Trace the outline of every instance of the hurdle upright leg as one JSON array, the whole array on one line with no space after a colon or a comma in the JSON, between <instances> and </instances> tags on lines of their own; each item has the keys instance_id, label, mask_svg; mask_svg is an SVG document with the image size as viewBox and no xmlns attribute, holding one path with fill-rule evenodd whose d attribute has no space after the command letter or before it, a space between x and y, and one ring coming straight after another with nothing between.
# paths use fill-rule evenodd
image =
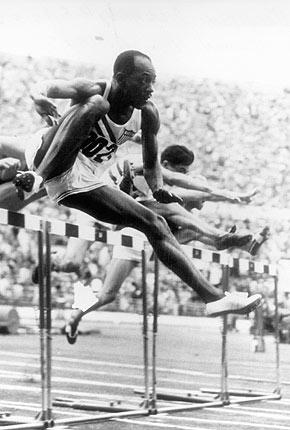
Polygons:
<instances>
[{"instance_id":1,"label":"hurdle upright leg","mask_svg":"<svg viewBox=\"0 0 290 430\"><path fill-rule=\"evenodd\" d=\"M40 361L41 383L41 411L39 415L38 413L38 418L42 420L47 420L47 391L46 384L47 386L46 369L46 345L45 322L45 296L44 279L43 250L44 244L43 231L38 231L38 268L39 290L39 325L40 347Z\"/></svg>"},{"instance_id":2,"label":"hurdle upright leg","mask_svg":"<svg viewBox=\"0 0 290 430\"><path fill-rule=\"evenodd\" d=\"M275 393L279 396L281 396L281 391L280 370L280 345L279 330L280 326L278 310L278 275L274 276L274 292L275 314L275 342L276 364L276 386Z\"/></svg>"},{"instance_id":3,"label":"hurdle upright leg","mask_svg":"<svg viewBox=\"0 0 290 430\"><path fill-rule=\"evenodd\" d=\"M228 317L226 313L222 318L222 344L221 367L221 388L220 397L221 401L225 404L229 404L228 381L228 374L227 351L227 341L228 321ZM222 265L222 280L223 292L228 291L229 283L229 265Z\"/></svg>"},{"instance_id":4,"label":"hurdle upright leg","mask_svg":"<svg viewBox=\"0 0 290 430\"><path fill-rule=\"evenodd\" d=\"M149 380L148 345L148 340L149 342L148 333L148 312L147 289L147 274L146 253L144 248L142 251L142 300L143 322L143 350L144 372L144 408L149 408L149 402L150 404L149 395Z\"/></svg>"},{"instance_id":5,"label":"hurdle upright leg","mask_svg":"<svg viewBox=\"0 0 290 430\"><path fill-rule=\"evenodd\" d=\"M46 374L47 382L46 386L47 410L47 418L46 416L48 427L50 427L53 425L52 418L52 408L51 385L51 379L52 357L52 346L51 323L51 249L50 226L49 222L45 221L44 229L45 237L46 259L45 270L45 275L46 282L45 286L46 294L45 298L46 320Z\"/></svg>"},{"instance_id":6,"label":"hurdle upright leg","mask_svg":"<svg viewBox=\"0 0 290 430\"><path fill-rule=\"evenodd\" d=\"M157 357L157 343L158 321L158 305L159 283L159 261L155 253L154 258L154 283L153 306L153 328L152 351L152 392L151 409L151 413L156 413L157 411L157 371L156 367L157 365L156 361Z\"/></svg>"}]
</instances>

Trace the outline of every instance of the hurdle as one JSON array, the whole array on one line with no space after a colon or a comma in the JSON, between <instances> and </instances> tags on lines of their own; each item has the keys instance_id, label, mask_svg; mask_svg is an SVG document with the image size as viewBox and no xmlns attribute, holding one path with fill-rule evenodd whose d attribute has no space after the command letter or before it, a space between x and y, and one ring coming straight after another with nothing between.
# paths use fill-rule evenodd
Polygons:
<instances>
[{"instance_id":1,"label":"hurdle","mask_svg":"<svg viewBox=\"0 0 290 430\"><path fill-rule=\"evenodd\" d=\"M275 328L274 336L275 342L275 387L272 393L256 392L250 389L246 391L237 390L235 391L227 389L229 385L228 381L229 377L227 354L227 336L228 330L227 315L222 316L222 335L221 358L221 370L220 389L200 389L202 394L201 396L196 393L187 392L185 396L163 391L156 392L156 370L153 370L153 378L154 384L152 388L152 413L166 413L201 409L209 407L226 406L233 404L249 403L266 400L281 400L280 365L279 332L278 297L278 272L277 265L270 264L262 261L253 261L246 259L233 258L228 254L193 248L187 245L183 245L182 248L187 254L193 258L203 260L220 264L222 268L222 283L223 291L227 291L229 286L230 267L247 269L248 273L265 274L274 279ZM154 293L154 318L153 329L152 366L156 367L156 339L157 335L158 301L158 282L155 278ZM185 406L181 406L163 407L157 408L157 399L169 401L191 403L191 405ZM155 261L155 276L158 276L158 261ZM212 400L207 397L203 397L203 394L216 395ZM135 390L136 393L143 395L141 390Z\"/></svg>"},{"instance_id":2,"label":"hurdle","mask_svg":"<svg viewBox=\"0 0 290 430\"><path fill-rule=\"evenodd\" d=\"M250 398L234 400L230 400L230 395L234 394L228 391L228 376L226 350L227 320L223 318L223 326L221 391L219 390L217 399L189 396L181 398L174 398L167 396L166 400L172 400L190 402L191 404L163 407L157 407L157 399L162 399L162 393L157 392L157 374L156 370L158 313L159 262L155 257L154 278L154 301L152 359L152 392L149 393L148 326L148 320L146 276L146 256L143 239L120 234L116 232L99 230L87 225L76 225L57 220L47 220L37 216L15 213L0 209L0 224L26 229L38 232L39 284L40 292L39 296L40 314L39 318L41 381L41 410L36 419L28 423L4 416L0 420L0 424L8 424L1 428L5 430L50 428L56 426L103 422L115 418L146 416L152 414L192 410L208 407L226 406L228 404L270 399L281 399L281 392L279 370L279 339L278 316L277 284L278 280L276 266L266 263L235 259L227 254L197 249L187 245L183 246L184 251L192 258L201 259L221 264L223 268L223 285L226 289L229 275L229 268L239 264L246 264L250 270L274 276L275 281L276 349L276 370L277 384L274 394L260 395L256 393ZM51 392L51 370L52 348L51 325L51 312L50 245L51 235L71 237L100 242L109 245L118 245L134 248L142 252L143 317L143 338L145 399L141 407L134 409L107 407L102 411L107 413L96 416L86 416L78 418L58 419L53 419ZM44 259L44 244L46 254ZM96 408L91 410L101 410Z\"/></svg>"},{"instance_id":3,"label":"hurdle","mask_svg":"<svg viewBox=\"0 0 290 430\"><path fill-rule=\"evenodd\" d=\"M158 318L159 314L158 307L159 283L160 263L156 255L154 255L154 279L153 302L153 311L152 334L152 390L150 396L150 414L153 414L188 411L200 409L207 407L218 407L223 406L223 402L219 399L213 399L197 393L191 393L186 397L158 390L157 387L157 346L158 324ZM173 401L191 403L190 405L180 405L176 406L158 407L157 402L159 400L163 400L169 402ZM188 245L186 249L183 245L184 250L190 253L194 249ZM140 395L144 395L144 391L136 389L134 392Z\"/></svg>"},{"instance_id":4,"label":"hurdle","mask_svg":"<svg viewBox=\"0 0 290 430\"><path fill-rule=\"evenodd\" d=\"M233 267L238 268L240 264L247 269L249 273L264 274L273 278L274 286L275 324L274 338L275 344L275 386L272 393L257 392L251 389L242 391L243 390L228 390L228 382L229 376L227 354L227 334L228 330L227 315L223 316L222 339L222 363L221 367L222 371L221 386L220 395L216 389L202 389L202 392L207 393L218 394L224 402L226 404L237 404L248 403L266 400L281 400L280 365L279 327L278 302L278 270L276 265L269 264L266 262L256 261L252 261L244 259L240 259L229 257L229 264L223 267L223 285L226 290L229 283L229 278L230 268Z\"/></svg>"},{"instance_id":5,"label":"hurdle","mask_svg":"<svg viewBox=\"0 0 290 430\"><path fill-rule=\"evenodd\" d=\"M141 251L141 264L142 286L142 326L143 348L143 363L144 385L144 397L139 406L143 409L147 410L147 414L149 415L151 408L151 400L149 390L149 343L148 320L148 307L147 284L147 259L146 254L147 242L142 241L143 245L143 249ZM107 404L94 402L95 403L79 400L80 401L59 397L54 400L53 406L68 407L75 409L98 412L109 412L114 413L133 412L135 409L131 406L127 406L119 400L111 401Z\"/></svg>"},{"instance_id":6,"label":"hurdle","mask_svg":"<svg viewBox=\"0 0 290 430\"><path fill-rule=\"evenodd\" d=\"M35 419L24 422L23 417L12 417L5 412L0 413L0 425L3 430L28 429L43 429L66 425L76 425L84 423L93 423L102 422L114 418L144 416L149 414L149 383L148 350L147 296L146 291L146 256L142 239L120 234L118 232L98 230L88 225L76 225L57 220L48 220L34 215L22 214L0 209L0 224L30 230L37 232L38 249L39 297L39 323L40 357L41 399L41 410L36 415ZM51 391L52 387L51 380L52 347L51 324L51 235L79 238L94 242L95 241L110 245L119 245L127 247L134 247L142 252L142 271L144 296L143 309L144 377L145 383L145 390L148 394L148 398L140 407L132 409L119 407L114 409L110 407L93 406L88 410L101 411L109 411L110 413L93 416L88 416L77 418L59 419L53 420Z\"/></svg>"}]
</instances>

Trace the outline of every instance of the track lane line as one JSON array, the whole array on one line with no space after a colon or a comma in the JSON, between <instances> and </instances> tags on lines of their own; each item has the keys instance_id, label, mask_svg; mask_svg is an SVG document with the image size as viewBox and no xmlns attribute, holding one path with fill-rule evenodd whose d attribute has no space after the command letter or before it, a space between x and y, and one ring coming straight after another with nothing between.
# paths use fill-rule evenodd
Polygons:
<instances>
[{"instance_id":1,"label":"track lane line","mask_svg":"<svg viewBox=\"0 0 290 430\"><path fill-rule=\"evenodd\" d=\"M136 369L143 370L143 365L132 365L134 364L111 362L87 359L77 359L64 356L56 356L58 357L53 357L53 361L61 361L80 364L84 364L101 365L109 367L118 367L130 369ZM160 372L173 373L185 375L186 377L191 376L198 376L214 378L220 378L220 373L210 373L199 371L195 371L173 368L157 367L157 371ZM275 379L265 379L254 377L250 377L242 375L229 375L229 379L249 381L261 383L262 382L266 383L275 384ZM36 359L40 358L37 354L27 353L17 353L4 351L0 351L0 355L13 355L13 357L33 357ZM281 384L286 385L290 385L290 380L288 381L281 381ZM149 365L149 371L151 368Z\"/></svg>"},{"instance_id":2,"label":"track lane line","mask_svg":"<svg viewBox=\"0 0 290 430\"><path fill-rule=\"evenodd\" d=\"M165 429L172 428L182 430L209 430L208 428L200 427L191 427L187 426L173 425L166 423L161 423L150 421L143 421L145 420L140 421L128 419L123 418L125 419L112 419L112 421L116 421L116 422L132 424L152 427L152 426L162 428L167 428Z\"/></svg>"},{"instance_id":3,"label":"track lane line","mask_svg":"<svg viewBox=\"0 0 290 430\"><path fill-rule=\"evenodd\" d=\"M75 372L94 375L104 376L108 375L123 378L130 378L140 380L144 380L144 375L137 375L125 373L106 371L100 371L94 370L82 369L75 367L63 367L54 365L52 370L56 370L65 371L75 373ZM0 360L0 365L15 367L20 367L38 369L39 372L39 364L12 361ZM168 377L166 378L158 376L158 380L161 382L166 382L170 383L170 382L179 384L183 384L191 386L192 382L187 380L181 379L176 379Z\"/></svg>"},{"instance_id":4,"label":"track lane line","mask_svg":"<svg viewBox=\"0 0 290 430\"><path fill-rule=\"evenodd\" d=\"M267 429L274 430L274 429L281 430L289 430L290 427L278 424L274 424L256 423L249 422L228 420L214 419L201 418L187 417L175 416L167 415L166 418L168 420L178 420L190 422L214 424L227 425L231 426L232 428L236 428L236 426L247 426L247 428L262 428L263 430ZM166 415L159 414L161 415L156 415L155 419L164 419ZM223 411L225 408L220 409Z\"/></svg>"}]
</instances>

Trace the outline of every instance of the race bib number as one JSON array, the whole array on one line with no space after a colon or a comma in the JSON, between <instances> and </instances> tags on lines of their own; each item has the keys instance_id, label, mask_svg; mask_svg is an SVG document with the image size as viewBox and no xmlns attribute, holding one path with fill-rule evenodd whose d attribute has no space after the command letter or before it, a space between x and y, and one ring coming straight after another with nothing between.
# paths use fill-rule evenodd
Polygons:
<instances>
[{"instance_id":1,"label":"race bib number","mask_svg":"<svg viewBox=\"0 0 290 430\"><path fill-rule=\"evenodd\" d=\"M82 152L86 157L90 158L99 163L110 160L112 156L116 151L118 147L118 145L109 141L104 137L98 135L93 129L88 138L84 143L82 148Z\"/></svg>"}]
</instances>

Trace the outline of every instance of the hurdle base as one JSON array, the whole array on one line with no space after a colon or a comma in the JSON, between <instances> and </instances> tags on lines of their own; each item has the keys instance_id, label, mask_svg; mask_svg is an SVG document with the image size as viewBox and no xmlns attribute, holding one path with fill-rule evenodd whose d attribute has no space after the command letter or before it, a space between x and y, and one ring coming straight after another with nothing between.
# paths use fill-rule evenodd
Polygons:
<instances>
[{"instance_id":1,"label":"hurdle base","mask_svg":"<svg viewBox=\"0 0 290 430\"><path fill-rule=\"evenodd\" d=\"M231 390L225 393L221 393L221 391L217 389L211 388L201 388L201 392L215 394L223 401L225 406L227 405L236 404L256 402L260 401L269 400L280 400L282 396L280 392L276 391L272 393L264 392L258 392L251 390ZM226 400L222 399L223 395L226 395Z\"/></svg>"},{"instance_id":2,"label":"hurdle base","mask_svg":"<svg viewBox=\"0 0 290 430\"><path fill-rule=\"evenodd\" d=\"M176 412L183 412L197 410L213 407L221 407L225 406L223 401L219 400L215 400L215 401L197 404L190 404L192 405L185 404L183 405L177 404L173 406L164 407L160 407L156 409L156 413L158 414Z\"/></svg>"},{"instance_id":3,"label":"hurdle base","mask_svg":"<svg viewBox=\"0 0 290 430\"><path fill-rule=\"evenodd\" d=\"M161 391L159 390L156 394L156 398L159 400L184 402L195 403L205 403L212 402L214 399L211 397L201 396L200 397L199 392L185 392L187 393L181 392L180 394L176 392L168 393L170 392ZM139 395L144 396L145 392L141 390L135 389L134 393Z\"/></svg>"},{"instance_id":4,"label":"hurdle base","mask_svg":"<svg viewBox=\"0 0 290 430\"><path fill-rule=\"evenodd\" d=\"M251 403L268 400L281 400L281 395L280 395L273 393L274 394L270 394L261 396L256 396L245 398L247 397L232 399L229 400L229 404L236 404Z\"/></svg>"},{"instance_id":5,"label":"hurdle base","mask_svg":"<svg viewBox=\"0 0 290 430\"><path fill-rule=\"evenodd\" d=\"M7 418L9 417L5 418L0 417L0 426L1 430L20 430L25 429L29 430L40 429L44 429L48 428L48 425L43 421L38 421L34 420L28 421L27 417L20 417L14 416L16 417Z\"/></svg>"},{"instance_id":6,"label":"hurdle base","mask_svg":"<svg viewBox=\"0 0 290 430\"><path fill-rule=\"evenodd\" d=\"M66 398L56 398L53 402L53 406L70 408L80 410L90 411L107 412L117 413L122 412L127 412L136 410L136 408L128 405L121 406L121 402L109 402L107 405L105 402L99 403L93 402L95 403L90 403L85 400L78 400Z\"/></svg>"},{"instance_id":7,"label":"hurdle base","mask_svg":"<svg viewBox=\"0 0 290 430\"><path fill-rule=\"evenodd\" d=\"M87 424L91 424L99 422L107 421L111 419L120 418L124 418L144 416L149 416L148 410L142 409L134 409L136 410L122 412L110 413L101 414L96 416L90 416L77 418L59 419L55 420L55 426L69 425L74 426L72 425Z\"/></svg>"},{"instance_id":8,"label":"hurdle base","mask_svg":"<svg viewBox=\"0 0 290 430\"><path fill-rule=\"evenodd\" d=\"M230 396L245 397L261 397L266 396L272 394L268 392L256 391L250 389L248 390L244 390L240 389L242 390L230 390L226 393ZM210 388L202 388L199 390L203 393L213 394L220 395L221 393L220 389Z\"/></svg>"},{"instance_id":9,"label":"hurdle base","mask_svg":"<svg viewBox=\"0 0 290 430\"><path fill-rule=\"evenodd\" d=\"M46 422L48 427L52 427L53 425L53 419L47 419L47 411L41 411L37 413L34 419L37 421Z\"/></svg>"}]
</instances>

